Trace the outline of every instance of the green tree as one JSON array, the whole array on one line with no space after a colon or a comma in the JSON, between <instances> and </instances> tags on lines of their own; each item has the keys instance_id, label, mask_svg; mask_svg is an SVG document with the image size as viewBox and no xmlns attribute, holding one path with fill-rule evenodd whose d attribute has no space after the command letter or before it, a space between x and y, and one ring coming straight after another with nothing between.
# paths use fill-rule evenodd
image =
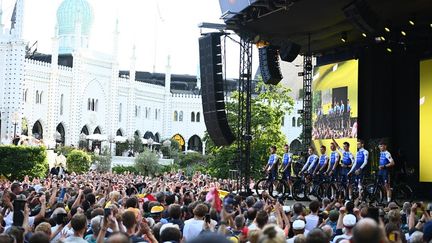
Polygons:
<instances>
[{"instance_id":1,"label":"green tree","mask_svg":"<svg viewBox=\"0 0 432 243\"><path fill-rule=\"evenodd\" d=\"M48 167L49 167L46 155L46 151L45 147L21 146L4 145L0 145L0 175L4 176L10 180L14 180L16 179L21 180L27 175L31 177L36 177L41 178L45 176L48 171Z\"/></svg>"},{"instance_id":2,"label":"green tree","mask_svg":"<svg viewBox=\"0 0 432 243\"><path fill-rule=\"evenodd\" d=\"M121 165L117 165L112 168L112 171L117 174L124 174L125 172L129 172L134 174L138 174L138 173L137 169L133 166L125 166Z\"/></svg>"},{"instance_id":3,"label":"green tree","mask_svg":"<svg viewBox=\"0 0 432 243\"><path fill-rule=\"evenodd\" d=\"M251 100L251 131L252 135L251 148L251 175L257 178L262 176L261 172L266 162L269 155L269 147L273 145L277 146L279 155L284 152L281 149L287 141L285 136L281 130L281 122L285 113L291 112L294 103L293 99L289 96L291 90L281 85L267 85L260 81L258 81L256 88L257 95L254 95ZM205 139L206 143L207 153L210 155L209 160L208 171L212 174L219 177L228 177L230 169L238 169L237 146L236 142L229 146L219 147L215 145L207 135ZM229 124L233 132L237 134L238 93L234 92L231 98L231 102L227 102L227 111Z\"/></svg>"},{"instance_id":4,"label":"green tree","mask_svg":"<svg viewBox=\"0 0 432 243\"><path fill-rule=\"evenodd\" d=\"M100 155L95 154L93 159L91 159L95 162L97 169L95 169L99 172L106 172L110 171L111 167L112 157L110 151L108 147L105 147Z\"/></svg>"},{"instance_id":5,"label":"green tree","mask_svg":"<svg viewBox=\"0 0 432 243\"><path fill-rule=\"evenodd\" d=\"M161 166L158 162L158 158L156 154L148 149L149 148L144 148L144 151L137 156L135 160L135 165L136 169L144 175L155 175L161 172Z\"/></svg>"},{"instance_id":6,"label":"green tree","mask_svg":"<svg viewBox=\"0 0 432 243\"><path fill-rule=\"evenodd\" d=\"M69 153L69 154L66 161L67 163L67 168L69 172L73 172L80 173L86 172L89 170L91 162L91 156L89 155L85 152L81 150L74 150Z\"/></svg>"},{"instance_id":7,"label":"green tree","mask_svg":"<svg viewBox=\"0 0 432 243\"><path fill-rule=\"evenodd\" d=\"M200 153L196 152L197 153L191 152L190 153L182 154L180 155L179 160L180 167L185 167L196 164L205 164L206 162L206 157Z\"/></svg>"},{"instance_id":8,"label":"green tree","mask_svg":"<svg viewBox=\"0 0 432 243\"><path fill-rule=\"evenodd\" d=\"M140 153L143 152L144 148L143 143L141 139L138 135L136 135L134 136L133 145L132 143L134 153L136 152Z\"/></svg>"}]
</instances>

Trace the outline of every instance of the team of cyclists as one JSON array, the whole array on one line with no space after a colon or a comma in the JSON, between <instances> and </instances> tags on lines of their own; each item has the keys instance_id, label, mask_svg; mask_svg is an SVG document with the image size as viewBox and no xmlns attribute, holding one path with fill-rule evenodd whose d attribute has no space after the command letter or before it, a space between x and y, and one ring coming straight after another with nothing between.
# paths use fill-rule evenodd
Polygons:
<instances>
[{"instance_id":1,"label":"team of cyclists","mask_svg":"<svg viewBox=\"0 0 432 243\"><path fill-rule=\"evenodd\" d=\"M357 152L355 157L350 151L350 145L347 141L343 143L343 148L333 139L330 146L331 151L329 157L327 154L327 148L323 144L320 148L320 153L319 157L312 146L308 148L308 156L304 165L298 175L307 175L308 179L314 178L320 180L329 179L332 181L336 181L348 186L349 191L348 196L351 199L353 185L358 187L360 192L363 188L362 181L368 161L369 152L364 147L364 141L359 139L357 143ZM289 187L289 196L292 197L292 187L293 183L291 177L291 167L293 160L293 155L289 150L289 144L284 144L284 156L280 157L276 154L277 146L271 146L269 158L264 170L268 175L268 180L273 181L278 177L278 172L282 173L282 180L286 181ZM387 145L385 141L381 141L379 144L380 153L378 173L378 182L386 188L387 201L391 201L390 175L389 170L393 167L395 163L389 151L387 151Z\"/></svg>"}]
</instances>

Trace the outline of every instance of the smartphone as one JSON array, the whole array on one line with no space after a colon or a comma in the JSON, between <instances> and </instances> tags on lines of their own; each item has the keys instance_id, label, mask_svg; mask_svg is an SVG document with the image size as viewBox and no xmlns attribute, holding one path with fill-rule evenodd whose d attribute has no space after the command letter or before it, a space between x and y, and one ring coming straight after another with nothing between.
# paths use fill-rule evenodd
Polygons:
<instances>
[{"instance_id":1,"label":"smartphone","mask_svg":"<svg viewBox=\"0 0 432 243\"><path fill-rule=\"evenodd\" d=\"M211 221L210 214L206 214L205 218L205 222L207 223L210 223Z\"/></svg>"},{"instance_id":2,"label":"smartphone","mask_svg":"<svg viewBox=\"0 0 432 243\"><path fill-rule=\"evenodd\" d=\"M367 216L365 217L371 218L377 222L379 225L380 220L379 219L379 208L371 207L372 208L368 208Z\"/></svg>"},{"instance_id":3,"label":"smartphone","mask_svg":"<svg viewBox=\"0 0 432 243\"><path fill-rule=\"evenodd\" d=\"M398 241L398 235L397 234L392 232L392 234L391 232L388 236L388 239L393 242Z\"/></svg>"},{"instance_id":4,"label":"smartphone","mask_svg":"<svg viewBox=\"0 0 432 243\"><path fill-rule=\"evenodd\" d=\"M104 215L105 217L109 217L111 214L111 208L104 208Z\"/></svg>"}]
</instances>

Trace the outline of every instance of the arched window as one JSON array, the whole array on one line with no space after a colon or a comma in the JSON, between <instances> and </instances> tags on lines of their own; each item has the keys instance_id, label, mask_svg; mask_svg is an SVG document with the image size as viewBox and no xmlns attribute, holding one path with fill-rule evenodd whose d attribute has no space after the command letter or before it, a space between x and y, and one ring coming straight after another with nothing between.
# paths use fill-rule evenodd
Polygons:
<instances>
[{"instance_id":1,"label":"arched window","mask_svg":"<svg viewBox=\"0 0 432 243\"><path fill-rule=\"evenodd\" d=\"M39 91L36 91L36 104L39 104Z\"/></svg>"},{"instance_id":2,"label":"arched window","mask_svg":"<svg viewBox=\"0 0 432 243\"><path fill-rule=\"evenodd\" d=\"M146 109L145 118L148 119L149 115L149 109L147 106Z\"/></svg>"},{"instance_id":3,"label":"arched window","mask_svg":"<svg viewBox=\"0 0 432 243\"><path fill-rule=\"evenodd\" d=\"M64 96L65 95L61 94L60 101L60 115L63 115L63 110Z\"/></svg>"},{"instance_id":4,"label":"arched window","mask_svg":"<svg viewBox=\"0 0 432 243\"><path fill-rule=\"evenodd\" d=\"M175 111L174 110L173 121L178 121L178 113L179 112Z\"/></svg>"},{"instance_id":5,"label":"arched window","mask_svg":"<svg viewBox=\"0 0 432 243\"><path fill-rule=\"evenodd\" d=\"M191 114L191 122L195 122L195 114L193 111Z\"/></svg>"},{"instance_id":6,"label":"arched window","mask_svg":"<svg viewBox=\"0 0 432 243\"><path fill-rule=\"evenodd\" d=\"M91 101L91 111L94 111L95 101L93 98Z\"/></svg>"},{"instance_id":7,"label":"arched window","mask_svg":"<svg viewBox=\"0 0 432 243\"><path fill-rule=\"evenodd\" d=\"M28 90L27 88L24 92L23 99L24 102L27 102L27 96Z\"/></svg>"},{"instance_id":8,"label":"arched window","mask_svg":"<svg viewBox=\"0 0 432 243\"><path fill-rule=\"evenodd\" d=\"M296 119L294 116L292 119L292 127L295 127L296 125Z\"/></svg>"},{"instance_id":9,"label":"arched window","mask_svg":"<svg viewBox=\"0 0 432 243\"><path fill-rule=\"evenodd\" d=\"M91 100L92 99L88 98L88 110L91 110Z\"/></svg>"},{"instance_id":10,"label":"arched window","mask_svg":"<svg viewBox=\"0 0 432 243\"><path fill-rule=\"evenodd\" d=\"M179 121L182 122L183 120L183 111L180 111L179 116Z\"/></svg>"},{"instance_id":11,"label":"arched window","mask_svg":"<svg viewBox=\"0 0 432 243\"><path fill-rule=\"evenodd\" d=\"M98 111L98 99L96 99L95 106L95 107L94 111Z\"/></svg>"},{"instance_id":12,"label":"arched window","mask_svg":"<svg viewBox=\"0 0 432 243\"><path fill-rule=\"evenodd\" d=\"M135 117L139 116L138 115L138 107L139 106L135 105Z\"/></svg>"},{"instance_id":13,"label":"arched window","mask_svg":"<svg viewBox=\"0 0 432 243\"><path fill-rule=\"evenodd\" d=\"M302 124L302 119L300 116L297 120L297 127L300 127Z\"/></svg>"},{"instance_id":14,"label":"arched window","mask_svg":"<svg viewBox=\"0 0 432 243\"><path fill-rule=\"evenodd\" d=\"M39 97L39 104L42 104L42 96L43 98L42 94L43 96L43 91L41 91Z\"/></svg>"},{"instance_id":15,"label":"arched window","mask_svg":"<svg viewBox=\"0 0 432 243\"><path fill-rule=\"evenodd\" d=\"M119 122L121 122L122 118L122 103L120 103L119 106Z\"/></svg>"},{"instance_id":16,"label":"arched window","mask_svg":"<svg viewBox=\"0 0 432 243\"><path fill-rule=\"evenodd\" d=\"M151 119L151 109L149 106L148 111L149 109L148 114L148 119Z\"/></svg>"},{"instance_id":17,"label":"arched window","mask_svg":"<svg viewBox=\"0 0 432 243\"><path fill-rule=\"evenodd\" d=\"M285 117L282 117L281 122L281 126L284 126L285 121Z\"/></svg>"},{"instance_id":18,"label":"arched window","mask_svg":"<svg viewBox=\"0 0 432 243\"><path fill-rule=\"evenodd\" d=\"M197 112L196 117L196 122L200 122L200 112Z\"/></svg>"}]
</instances>

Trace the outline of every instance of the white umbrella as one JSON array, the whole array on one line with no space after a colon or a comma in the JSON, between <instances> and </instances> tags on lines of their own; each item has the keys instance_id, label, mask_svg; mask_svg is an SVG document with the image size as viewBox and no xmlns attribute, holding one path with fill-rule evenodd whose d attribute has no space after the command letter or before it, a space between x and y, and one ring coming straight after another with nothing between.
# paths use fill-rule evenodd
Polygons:
<instances>
[{"instance_id":1,"label":"white umbrella","mask_svg":"<svg viewBox=\"0 0 432 243\"><path fill-rule=\"evenodd\" d=\"M106 135L98 134L90 134L92 135L88 135L86 138L90 140L99 141L105 141L107 140L107 136Z\"/></svg>"},{"instance_id":2,"label":"white umbrella","mask_svg":"<svg viewBox=\"0 0 432 243\"><path fill-rule=\"evenodd\" d=\"M121 136L117 136L114 138L114 142L123 143L127 141L127 137Z\"/></svg>"}]
</instances>

